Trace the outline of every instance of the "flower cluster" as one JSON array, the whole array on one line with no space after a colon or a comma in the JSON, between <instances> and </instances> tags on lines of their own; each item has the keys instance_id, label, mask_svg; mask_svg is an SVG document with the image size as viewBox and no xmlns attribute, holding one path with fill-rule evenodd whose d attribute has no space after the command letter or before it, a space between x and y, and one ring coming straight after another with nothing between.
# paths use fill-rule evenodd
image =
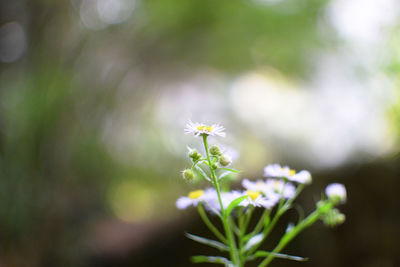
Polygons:
<instances>
[{"instance_id":1,"label":"flower cluster","mask_svg":"<svg viewBox=\"0 0 400 267\"><path fill-rule=\"evenodd\" d=\"M305 170L297 171L289 167L276 164L267 165L264 169L264 177L255 181L244 179L241 184L243 189L229 191L226 177L240 173L234 169L227 168L232 162L232 158L226 154L216 145L208 146L208 137L213 136L225 137L224 127L219 124L208 125L203 123L197 123L189 122L185 129L185 134L192 134L196 137L202 137L205 155L201 154L198 150L189 148L188 155L192 162L191 168L185 169L182 173L183 178L188 181L203 179L209 182L212 186L204 190L196 190L191 192L186 196L180 197L176 202L177 208L184 209L191 207L197 207L201 218L209 229L220 241L212 240L203 237L187 234L190 239L229 253L229 259L213 256L196 256L191 259L195 262L205 262L220 263L226 266L241 267L248 261L263 257L264 258L258 266L263 267L267 266L274 258L279 257L295 260L305 260L300 257L281 254L280 251L299 233L305 228L310 226L320 218L328 226L335 226L344 222L345 216L335 207L339 204L345 203L347 196L345 187L341 184L336 183L326 186L325 197L317 203L315 211L295 224L290 225L281 240L271 252L257 250L261 243L265 240L279 219L285 212L293 207L293 202L306 186L312 182L312 177L309 171ZM252 211L256 208L261 208L265 210L253 229L249 231L249 223L252 218ZM220 219L225 233L220 232L208 218L205 211L216 214ZM225 190L220 189L223 183Z\"/></svg>"},{"instance_id":2,"label":"flower cluster","mask_svg":"<svg viewBox=\"0 0 400 267\"><path fill-rule=\"evenodd\" d=\"M225 209L233 200L242 196L247 196L239 205L245 207L249 206L262 207L269 209L273 208L279 202L281 198L287 199L294 198L296 189L292 183L286 182L284 180L267 178L266 180L259 180L255 182L245 179L241 182L245 190L239 191L221 192L222 203L223 203ZM197 206L198 203L202 203L207 207L213 210L220 210L217 193L214 188L209 188L204 191L200 190L192 191L186 196L179 198L176 204L179 209L184 209L190 206ZM187 172L190 170L184 170Z\"/></svg>"}]
</instances>

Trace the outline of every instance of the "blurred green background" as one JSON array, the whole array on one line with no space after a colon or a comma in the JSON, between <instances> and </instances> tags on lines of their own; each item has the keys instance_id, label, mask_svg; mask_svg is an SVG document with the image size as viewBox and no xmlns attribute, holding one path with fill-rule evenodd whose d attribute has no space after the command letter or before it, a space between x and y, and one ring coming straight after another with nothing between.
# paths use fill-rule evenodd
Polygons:
<instances>
[{"instance_id":1,"label":"blurred green background","mask_svg":"<svg viewBox=\"0 0 400 267\"><path fill-rule=\"evenodd\" d=\"M182 134L187 121L221 122L227 129L227 138L218 141L235 156L234 168L244 170L243 177L258 179L265 164L277 162L312 171L314 182L299 201L310 212L326 184L334 181L344 183L348 189L348 203L341 207L347 217L346 224L330 230L319 223L296 240L285 252L311 258L306 264L276 260L271 266L352 266L383 267L400 266L400 218L398 192L400 185L399 145L400 135L400 15L400 4L394 0L60 0L8 0L0 2L0 267L27 266L191 266L189 255L212 252L183 237L184 231L207 235L197 215L190 211L177 211L174 200L201 185L186 184L180 177L180 171L190 165L185 156L187 146L200 147L200 140ZM290 219L290 214L277 229L283 230ZM272 239L265 249L273 247Z\"/></svg>"}]
</instances>

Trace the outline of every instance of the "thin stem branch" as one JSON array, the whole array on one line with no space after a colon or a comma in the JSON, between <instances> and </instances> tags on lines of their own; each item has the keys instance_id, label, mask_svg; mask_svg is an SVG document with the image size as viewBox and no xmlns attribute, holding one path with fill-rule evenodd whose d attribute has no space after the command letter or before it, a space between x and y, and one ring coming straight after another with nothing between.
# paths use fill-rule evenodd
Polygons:
<instances>
[{"instance_id":1,"label":"thin stem branch","mask_svg":"<svg viewBox=\"0 0 400 267\"><path fill-rule=\"evenodd\" d=\"M316 222L320 217L320 216L333 207L333 202L329 202L324 205L320 207L297 225L290 231L286 233L285 234L281 239L277 246L274 249L258 266L259 267L265 267L275 258L277 253L278 253L294 238L302 231Z\"/></svg>"},{"instance_id":2,"label":"thin stem branch","mask_svg":"<svg viewBox=\"0 0 400 267\"><path fill-rule=\"evenodd\" d=\"M207 160L210 170L212 178L212 181L217 193L218 199L220 205L223 221L222 219L224 229L226 234L229 248L230 256L233 263L234 264L241 266L240 260L237 249L234 237L232 232L231 225L230 221L227 215L222 202L219 184L214 171L211 160L209 152L207 139L208 135L204 134L203 135L203 142L207 158Z\"/></svg>"},{"instance_id":3,"label":"thin stem branch","mask_svg":"<svg viewBox=\"0 0 400 267\"><path fill-rule=\"evenodd\" d=\"M219 231L211 222L207 216L204 209L202 205L198 205L198 211L203 221L209 229L212 233L213 232L216 237L221 241L226 244L228 244L228 242L226 239Z\"/></svg>"}]
</instances>

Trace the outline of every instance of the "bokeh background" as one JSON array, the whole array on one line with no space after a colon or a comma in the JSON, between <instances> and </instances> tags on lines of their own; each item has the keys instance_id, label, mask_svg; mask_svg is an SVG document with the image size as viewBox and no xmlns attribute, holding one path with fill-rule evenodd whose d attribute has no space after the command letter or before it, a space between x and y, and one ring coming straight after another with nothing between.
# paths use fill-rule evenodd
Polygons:
<instances>
[{"instance_id":1,"label":"bokeh background","mask_svg":"<svg viewBox=\"0 0 400 267\"><path fill-rule=\"evenodd\" d=\"M0 2L0 267L95 266L191 266L189 255L214 252L185 238L184 231L208 235L195 211L177 211L175 199L202 184L187 184L178 173L190 164L185 156L186 146L199 147L201 140L182 134L187 121L221 122L227 128L227 139L215 140L235 155L234 168L244 170L243 177L258 179L265 164L276 162L312 171L314 182L299 200L306 212L311 211L325 186L334 181L344 183L348 189L348 203L340 207L347 217L346 224L331 230L319 222L296 239L284 252L311 258L305 263L277 260L270 266L345 266L386 267L400 266L400 211L399 207L400 169L399 151L400 129L400 3L396 0L43 0L6 0ZM291 218L290 213L278 227L278 233L284 229ZM264 248L271 248L276 240L272 239Z\"/></svg>"}]
</instances>

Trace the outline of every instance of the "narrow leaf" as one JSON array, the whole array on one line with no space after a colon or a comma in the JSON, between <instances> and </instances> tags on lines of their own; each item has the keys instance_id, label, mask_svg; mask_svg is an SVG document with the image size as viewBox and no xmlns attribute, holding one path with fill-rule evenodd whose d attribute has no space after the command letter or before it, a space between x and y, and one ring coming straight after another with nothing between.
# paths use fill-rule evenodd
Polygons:
<instances>
[{"instance_id":1,"label":"narrow leaf","mask_svg":"<svg viewBox=\"0 0 400 267\"><path fill-rule=\"evenodd\" d=\"M275 253L264 251L257 251L252 258L266 257L272 254L273 255L277 258L292 260L297 261L306 261L309 259L303 257L295 256L279 253Z\"/></svg>"},{"instance_id":2,"label":"narrow leaf","mask_svg":"<svg viewBox=\"0 0 400 267\"><path fill-rule=\"evenodd\" d=\"M211 263L222 264L226 266L228 266L232 264L229 260L223 257L215 256L209 256L197 255L199 256L195 256L191 257L191 261L195 263L205 263L203 262Z\"/></svg>"},{"instance_id":3,"label":"narrow leaf","mask_svg":"<svg viewBox=\"0 0 400 267\"><path fill-rule=\"evenodd\" d=\"M211 178L209 178L205 171L199 166L197 165L196 164L195 168L205 179L211 182L212 181Z\"/></svg>"},{"instance_id":4,"label":"narrow leaf","mask_svg":"<svg viewBox=\"0 0 400 267\"><path fill-rule=\"evenodd\" d=\"M249 250L256 245L258 245L263 239L263 233L259 233L261 234L258 234L250 238L249 240L243 248L244 251L248 251Z\"/></svg>"},{"instance_id":5,"label":"narrow leaf","mask_svg":"<svg viewBox=\"0 0 400 267\"><path fill-rule=\"evenodd\" d=\"M240 173L240 171L238 170L227 168L218 168L221 169L235 173Z\"/></svg>"},{"instance_id":6,"label":"narrow leaf","mask_svg":"<svg viewBox=\"0 0 400 267\"><path fill-rule=\"evenodd\" d=\"M225 216L228 217L234 208L238 206L241 202L247 198L249 196L245 195L247 196L242 196L237 198L230 203L226 210Z\"/></svg>"},{"instance_id":7,"label":"narrow leaf","mask_svg":"<svg viewBox=\"0 0 400 267\"><path fill-rule=\"evenodd\" d=\"M228 171L225 171L227 172L223 172L220 176L219 174L218 180L221 180L230 174L232 173Z\"/></svg>"},{"instance_id":8,"label":"narrow leaf","mask_svg":"<svg viewBox=\"0 0 400 267\"><path fill-rule=\"evenodd\" d=\"M213 247L221 251L229 251L229 247L222 243L217 241L202 237L194 235L187 233L184 234L190 239L200 243L203 244Z\"/></svg>"}]
</instances>

